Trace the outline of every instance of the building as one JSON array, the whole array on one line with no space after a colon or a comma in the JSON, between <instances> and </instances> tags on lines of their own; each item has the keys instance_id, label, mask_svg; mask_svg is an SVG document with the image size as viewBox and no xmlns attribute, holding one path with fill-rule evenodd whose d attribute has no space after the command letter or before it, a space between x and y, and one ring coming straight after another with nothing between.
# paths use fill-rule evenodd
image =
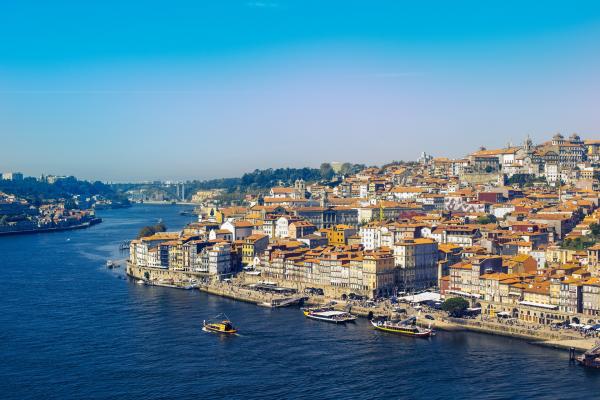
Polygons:
<instances>
[{"instance_id":1,"label":"building","mask_svg":"<svg viewBox=\"0 0 600 400\"><path fill-rule=\"evenodd\" d=\"M358 213L357 209L343 206L334 207L330 206L324 207L305 207L296 209L295 214L299 217L307 220L317 227L317 229L327 228L339 224L349 225L355 227L358 225Z\"/></svg>"},{"instance_id":2,"label":"building","mask_svg":"<svg viewBox=\"0 0 600 400\"><path fill-rule=\"evenodd\" d=\"M393 245L394 264L396 268L396 283L398 287L404 290L413 290L429 288L437 285L440 277L438 274L438 244L432 239L421 238L417 239L406 239Z\"/></svg>"},{"instance_id":3,"label":"building","mask_svg":"<svg viewBox=\"0 0 600 400\"><path fill-rule=\"evenodd\" d=\"M2 179L5 180L18 181L22 181L24 177L22 173L18 172L5 172L3 173L2 174Z\"/></svg>"},{"instance_id":4,"label":"building","mask_svg":"<svg viewBox=\"0 0 600 400\"><path fill-rule=\"evenodd\" d=\"M322 229L321 232L325 234L328 240L328 245L343 245L348 244L348 238L352 236L356 233L356 229L351 226L340 224L328 228Z\"/></svg>"},{"instance_id":5,"label":"building","mask_svg":"<svg viewBox=\"0 0 600 400\"><path fill-rule=\"evenodd\" d=\"M231 241L243 240L252 234L254 228L254 224L248 221L242 220L238 220L236 221L232 220L228 220L221 225L220 229L229 231L231 234Z\"/></svg>"},{"instance_id":6,"label":"building","mask_svg":"<svg viewBox=\"0 0 600 400\"><path fill-rule=\"evenodd\" d=\"M317 230L316 226L308 221L302 220L298 220L291 222L288 226L288 237L296 239L303 237L314 234Z\"/></svg>"},{"instance_id":7,"label":"building","mask_svg":"<svg viewBox=\"0 0 600 400\"><path fill-rule=\"evenodd\" d=\"M247 237L243 240L242 251L242 264L247 266L253 264L255 257L260 257L267 247L269 243L269 237L264 234L256 233Z\"/></svg>"},{"instance_id":8,"label":"building","mask_svg":"<svg viewBox=\"0 0 600 400\"><path fill-rule=\"evenodd\" d=\"M587 316L596 317L600 316L600 278L594 277L583 282L582 287L582 310L583 314Z\"/></svg>"}]
</instances>

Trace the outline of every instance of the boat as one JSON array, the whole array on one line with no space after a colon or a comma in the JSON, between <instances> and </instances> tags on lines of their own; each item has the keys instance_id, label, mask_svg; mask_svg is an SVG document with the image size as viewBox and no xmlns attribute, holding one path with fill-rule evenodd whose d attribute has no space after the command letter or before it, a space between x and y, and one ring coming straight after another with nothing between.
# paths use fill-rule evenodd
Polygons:
<instances>
[{"instance_id":1,"label":"boat","mask_svg":"<svg viewBox=\"0 0 600 400\"><path fill-rule=\"evenodd\" d=\"M258 303L259 306L270 308L278 308L301 304L305 301L305 297L291 297L287 298L278 298L263 302Z\"/></svg>"},{"instance_id":2,"label":"boat","mask_svg":"<svg viewBox=\"0 0 600 400\"><path fill-rule=\"evenodd\" d=\"M120 266L111 260L107 260L106 263L106 267L110 269L117 268Z\"/></svg>"},{"instance_id":3,"label":"boat","mask_svg":"<svg viewBox=\"0 0 600 400\"><path fill-rule=\"evenodd\" d=\"M140 285L144 285L145 283L145 281L140 279L136 281L136 284Z\"/></svg>"},{"instance_id":4,"label":"boat","mask_svg":"<svg viewBox=\"0 0 600 400\"><path fill-rule=\"evenodd\" d=\"M420 327L416 325L416 317L411 317L407 319L399 322L379 319L370 321L375 329L387 332L408 336L426 338L431 336L434 334L432 329Z\"/></svg>"},{"instance_id":5,"label":"boat","mask_svg":"<svg viewBox=\"0 0 600 400\"><path fill-rule=\"evenodd\" d=\"M600 344L596 344L593 348L587 351L583 354L576 357L575 356L575 360L581 365L586 367L595 368L600 368Z\"/></svg>"},{"instance_id":6,"label":"boat","mask_svg":"<svg viewBox=\"0 0 600 400\"><path fill-rule=\"evenodd\" d=\"M342 323L351 322L355 321L357 317L347 312L343 311L337 311L329 308L313 309L307 308L303 309L303 313L306 317L311 319L334 323Z\"/></svg>"},{"instance_id":7,"label":"boat","mask_svg":"<svg viewBox=\"0 0 600 400\"><path fill-rule=\"evenodd\" d=\"M203 322L203 331L210 332L226 334L233 334L237 333L237 329L233 325L227 316L223 314L224 319L220 321L214 322L207 322L205 319ZM215 317L219 319L219 316Z\"/></svg>"}]
</instances>

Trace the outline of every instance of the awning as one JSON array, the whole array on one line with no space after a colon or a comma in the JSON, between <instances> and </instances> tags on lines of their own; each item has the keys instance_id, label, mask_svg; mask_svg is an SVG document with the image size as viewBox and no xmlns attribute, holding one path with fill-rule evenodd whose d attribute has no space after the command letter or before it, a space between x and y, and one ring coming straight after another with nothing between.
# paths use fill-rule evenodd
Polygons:
<instances>
[{"instance_id":1,"label":"awning","mask_svg":"<svg viewBox=\"0 0 600 400\"><path fill-rule=\"evenodd\" d=\"M527 306L529 306L547 309L550 310L557 310L558 308L558 306L554 305L539 303L532 302L528 301L520 301L519 304Z\"/></svg>"},{"instance_id":2,"label":"awning","mask_svg":"<svg viewBox=\"0 0 600 400\"><path fill-rule=\"evenodd\" d=\"M423 292L423 293L412 295L401 297L398 299L414 303L428 302L429 301L438 302L441 300L441 296L439 293L429 292Z\"/></svg>"},{"instance_id":3,"label":"awning","mask_svg":"<svg viewBox=\"0 0 600 400\"><path fill-rule=\"evenodd\" d=\"M507 312L506 312L502 311L504 312L499 312L495 315L500 316L511 316L511 314Z\"/></svg>"},{"instance_id":4,"label":"awning","mask_svg":"<svg viewBox=\"0 0 600 400\"><path fill-rule=\"evenodd\" d=\"M476 294L473 294L465 292L459 291L450 290L446 292L450 294L455 294L464 297L468 297L476 299L480 298L480 295Z\"/></svg>"}]
</instances>

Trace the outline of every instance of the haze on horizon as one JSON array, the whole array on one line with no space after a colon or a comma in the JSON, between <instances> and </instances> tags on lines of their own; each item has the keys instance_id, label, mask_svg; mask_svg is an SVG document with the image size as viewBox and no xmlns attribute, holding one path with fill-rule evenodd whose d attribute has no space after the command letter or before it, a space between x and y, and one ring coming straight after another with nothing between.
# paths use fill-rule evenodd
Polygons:
<instances>
[{"instance_id":1,"label":"haze on horizon","mask_svg":"<svg viewBox=\"0 0 600 400\"><path fill-rule=\"evenodd\" d=\"M416 159L422 150L437 156L460 157L482 145L494 147L521 142L528 133L535 142L546 140L557 131L600 140L600 50L600 3L579 1L568 2L476 1L450 2L239 0L203 2L169 0L139 3L116 1L95 3L69 1L43 2L20 1L0 3L0 36L9 40L0 41L0 170L74 175L82 178L121 181L164 179L199 179L234 176L257 168L317 166L324 161L346 161L369 164Z\"/></svg>"}]
</instances>

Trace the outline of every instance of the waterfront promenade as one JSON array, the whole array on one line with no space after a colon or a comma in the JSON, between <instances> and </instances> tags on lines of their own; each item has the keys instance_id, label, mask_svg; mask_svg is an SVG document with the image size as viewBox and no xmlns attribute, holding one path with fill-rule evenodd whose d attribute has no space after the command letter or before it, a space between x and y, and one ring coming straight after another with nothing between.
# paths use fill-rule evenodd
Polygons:
<instances>
[{"instance_id":1,"label":"waterfront promenade","mask_svg":"<svg viewBox=\"0 0 600 400\"><path fill-rule=\"evenodd\" d=\"M388 301L379 302L369 308L355 301L345 301L322 296L306 295L307 299L305 305L316 306L329 304L338 310L349 310L354 314L361 317L406 317L413 314L420 318L417 322L424 326L430 326L434 329L448 331L466 331L510 337L522 339L534 344L564 349L572 348L583 352L593 347L598 339L591 337L584 337L578 331L553 329L546 326L521 323L509 324L481 318L474 319L452 318L448 317L445 312L428 309L418 310L406 304L400 306L407 311L401 315L396 314L394 310L395 306ZM199 285L199 290L210 294L250 303L258 304L271 301L285 296L249 289L244 279L236 279L225 282L212 282ZM432 316L433 320L423 318L425 314Z\"/></svg>"}]
</instances>

